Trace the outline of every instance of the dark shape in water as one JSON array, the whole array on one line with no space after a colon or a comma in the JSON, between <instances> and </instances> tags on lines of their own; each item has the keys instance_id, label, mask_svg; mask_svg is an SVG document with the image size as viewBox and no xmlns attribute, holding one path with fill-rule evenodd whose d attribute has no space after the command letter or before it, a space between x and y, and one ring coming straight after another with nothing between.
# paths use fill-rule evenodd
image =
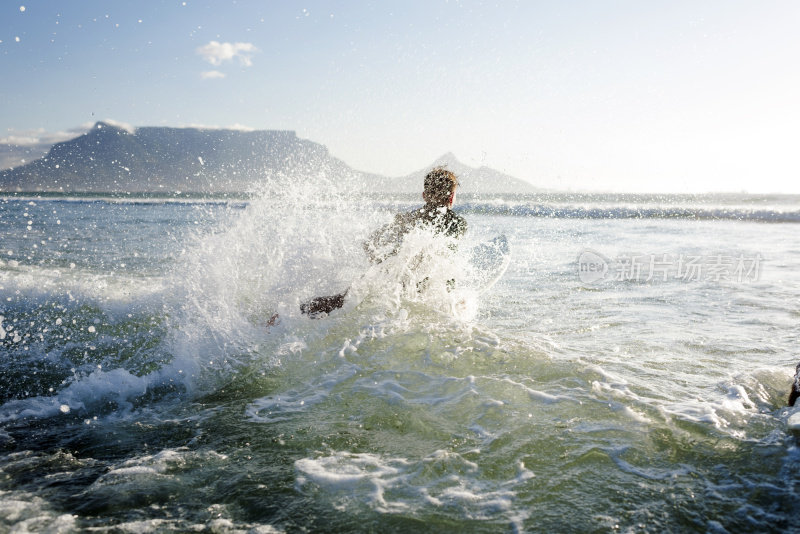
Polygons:
<instances>
[{"instance_id":1,"label":"dark shape in water","mask_svg":"<svg viewBox=\"0 0 800 534\"><path fill-rule=\"evenodd\" d=\"M344 301L347 291L339 294L328 296L317 297L301 304L300 307L301 313L308 315L311 318L319 318L323 313L327 314L336 309L340 308L344 305Z\"/></svg>"},{"instance_id":2,"label":"dark shape in water","mask_svg":"<svg viewBox=\"0 0 800 534\"><path fill-rule=\"evenodd\" d=\"M789 396L788 403L789 406L794 406L796 401L800 395L800 363L798 363L791 391Z\"/></svg>"}]
</instances>

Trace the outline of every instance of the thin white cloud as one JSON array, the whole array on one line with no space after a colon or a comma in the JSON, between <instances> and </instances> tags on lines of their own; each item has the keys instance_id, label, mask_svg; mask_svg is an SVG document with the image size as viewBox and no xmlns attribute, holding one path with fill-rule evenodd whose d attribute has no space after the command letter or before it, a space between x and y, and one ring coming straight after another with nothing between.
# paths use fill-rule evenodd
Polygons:
<instances>
[{"instance_id":1,"label":"thin white cloud","mask_svg":"<svg viewBox=\"0 0 800 534\"><path fill-rule=\"evenodd\" d=\"M218 79L225 78L225 74L219 71L215 70L210 70L212 71L206 71L202 72L200 76L201 76L202 79Z\"/></svg>"},{"instance_id":2,"label":"thin white cloud","mask_svg":"<svg viewBox=\"0 0 800 534\"><path fill-rule=\"evenodd\" d=\"M0 144L6 144L27 147L48 146L75 138L86 133L94 127L95 122L87 122L77 126L66 130L56 131L48 131L42 128L22 130L8 129L8 135L4 137L0 137ZM125 130L131 133L135 133L136 128L129 124L111 119L103 119L102 122Z\"/></svg>"},{"instance_id":3,"label":"thin white cloud","mask_svg":"<svg viewBox=\"0 0 800 534\"><path fill-rule=\"evenodd\" d=\"M7 144L31 147L41 145L51 145L55 143L72 139L86 132L92 125L84 127L74 128L69 130L63 131L50 132L43 129L16 130L12 129L8 130L9 135L0 138L0 144Z\"/></svg>"},{"instance_id":4,"label":"thin white cloud","mask_svg":"<svg viewBox=\"0 0 800 534\"><path fill-rule=\"evenodd\" d=\"M240 131L246 132L255 131L256 129L246 125L238 124L240 123L235 123L235 124L225 127L225 129Z\"/></svg>"},{"instance_id":5,"label":"thin white cloud","mask_svg":"<svg viewBox=\"0 0 800 534\"><path fill-rule=\"evenodd\" d=\"M23 135L18 134L14 135L13 134L8 136L0 138L0 144L7 144L19 146L31 146L36 145L40 143L39 138L35 136Z\"/></svg>"},{"instance_id":6,"label":"thin white cloud","mask_svg":"<svg viewBox=\"0 0 800 534\"><path fill-rule=\"evenodd\" d=\"M187 128L193 128L205 130L219 130L217 129L230 130L241 131L245 132L256 131L256 128L236 123L232 125L226 126L212 125L196 123L189 123L178 127Z\"/></svg>"},{"instance_id":7,"label":"thin white cloud","mask_svg":"<svg viewBox=\"0 0 800 534\"><path fill-rule=\"evenodd\" d=\"M43 128L20 130L9 128L6 136L0 137L0 170L18 165L26 159L31 160L43 156L51 146L57 143L73 139L88 132L95 126L96 122L88 122L66 130L56 131L47 131ZM219 129L243 131L255 131L253 127L237 123L226 126L199 124L189 124L175 127L183 127L205 129ZM102 122L125 130L132 134L136 133L136 128L129 124L111 119L103 119Z\"/></svg>"},{"instance_id":8,"label":"thin white cloud","mask_svg":"<svg viewBox=\"0 0 800 534\"><path fill-rule=\"evenodd\" d=\"M124 122L118 121L111 119L104 119L102 122L116 127L124 130L131 134L135 134L136 128L129 124Z\"/></svg>"},{"instance_id":9,"label":"thin white cloud","mask_svg":"<svg viewBox=\"0 0 800 534\"><path fill-rule=\"evenodd\" d=\"M252 65L251 56L259 50L251 43L221 43L217 41L210 41L209 43L196 49L196 53L212 65L218 66L227 61L232 61L237 58L241 65L248 67Z\"/></svg>"}]
</instances>

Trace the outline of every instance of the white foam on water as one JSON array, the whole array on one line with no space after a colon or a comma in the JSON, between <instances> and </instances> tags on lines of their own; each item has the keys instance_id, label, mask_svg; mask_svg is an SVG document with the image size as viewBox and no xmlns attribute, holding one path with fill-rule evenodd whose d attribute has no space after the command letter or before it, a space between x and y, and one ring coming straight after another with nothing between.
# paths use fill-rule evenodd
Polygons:
<instances>
[{"instance_id":1,"label":"white foam on water","mask_svg":"<svg viewBox=\"0 0 800 534\"><path fill-rule=\"evenodd\" d=\"M99 273L80 269L59 269L25 266L0 269L0 290L30 303L45 303L57 296L74 304L87 303L119 316L139 310L164 310L169 330L161 351L169 356L159 369L141 377L112 364L87 375L80 374L54 395L13 400L0 407L0 421L29 417L50 417L83 410L91 412L91 407L111 398L125 412L131 400L160 385L179 384L191 394L208 392L245 366L256 364L268 370L294 355L286 346L306 346L324 336L330 324L310 321L299 313L299 303L312 296L335 293L351 287L342 315L350 313L359 306L387 317L377 328L389 329L406 324L409 304L439 311L447 320L470 320L478 309L474 295L449 291L446 283L464 273L465 260L452 252L452 240L416 230L410 233L398 252L378 266L369 266L361 246L363 239L386 219L388 214L366 210L356 201L345 201L329 178L323 175L315 182L287 180L254 197L243 210L236 210L215 229L191 237L172 273L163 276L141 278L118 272ZM355 355L366 336L363 330L340 346L340 356ZM276 312L280 314L280 326L267 329L266 320ZM280 409L290 410L291 401Z\"/></svg>"},{"instance_id":2,"label":"white foam on water","mask_svg":"<svg viewBox=\"0 0 800 534\"><path fill-rule=\"evenodd\" d=\"M663 393L648 388L647 395L635 392L633 385L615 373L611 373L598 366L593 366L592 371L600 373L606 380L592 380L592 392L600 400L613 399L621 411L642 424L654 424L661 420L667 422L673 419L710 427L738 439L748 439L746 429L752 422L760 419L765 421L772 420L776 414L775 406L783 404L788 393L790 370L778 367L760 367L745 373L739 373L716 383L710 383L708 389L698 388L693 396L676 396L664 397Z\"/></svg>"},{"instance_id":3,"label":"white foam on water","mask_svg":"<svg viewBox=\"0 0 800 534\"><path fill-rule=\"evenodd\" d=\"M319 202L330 203L333 190L325 176L318 176L315 184L308 184L308 180L286 180L259 195L215 232L198 236L186 249L175 270L173 291L180 306L172 319L169 350L178 359L195 359L200 367L214 373L237 368L259 357L266 366L278 364L277 358L267 355L281 346L281 339L294 333L292 321L298 318L300 300L309 286L319 292L324 281L320 276L333 273L335 278L326 280L334 287L325 288L329 295L342 289L336 285L336 274L346 269L354 252L352 241L353 216L349 210L342 210L342 217L335 211L320 208ZM282 326L272 329L266 327L267 320L276 312L280 314ZM339 225L332 224L331 218L342 221Z\"/></svg>"},{"instance_id":4,"label":"white foam on water","mask_svg":"<svg viewBox=\"0 0 800 534\"><path fill-rule=\"evenodd\" d=\"M65 297L72 302L88 302L119 313L127 311L132 307L147 307L156 310L162 302L167 283L163 277L142 277L111 271L101 273L80 269L60 269L20 264L12 269L0 269L0 299L21 298L33 303Z\"/></svg>"},{"instance_id":5,"label":"white foam on water","mask_svg":"<svg viewBox=\"0 0 800 534\"><path fill-rule=\"evenodd\" d=\"M159 369L143 376L138 376L109 362L103 368L89 373L83 368L53 395L8 401L0 409L0 421L29 417L52 417L83 410L91 412L93 406L110 399L119 404L123 412L129 408L129 401L160 385L179 384L191 394L206 392L257 357L270 367L279 361L280 348L273 343L278 337L265 328L266 317L278 309L290 320L299 300L297 284L306 282L317 273L309 273L303 280L309 250L313 259L329 236L310 233L306 213L321 219L325 217L309 207L316 197L289 187L281 197L283 201L256 199L247 209L234 211L218 228L198 234L186 246L180 261L170 274L154 277L136 277L119 271L95 272L79 268L61 269L13 264L0 268L0 298L24 301L27 307L57 302L74 309L87 303L118 319L140 312L162 314L167 318L168 334L160 351ZM92 334L98 334L97 319L88 326L67 323L57 316L53 325L40 323L41 337L50 336L53 328L81 328ZM284 329L284 342L292 331ZM268 356L274 347L276 356Z\"/></svg>"},{"instance_id":6,"label":"white foam on water","mask_svg":"<svg viewBox=\"0 0 800 534\"><path fill-rule=\"evenodd\" d=\"M55 511L47 501L36 495L23 491L0 491L0 530L21 534L45 532L57 534L74 532L76 528L76 521L77 517L71 514L62 514Z\"/></svg>"},{"instance_id":7,"label":"white foam on water","mask_svg":"<svg viewBox=\"0 0 800 534\"><path fill-rule=\"evenodd\" d=\"M165 449L153 455L146 455L129 459L114 467L97 479L94 486L108 484L118 484L121 479L129 479L141 476L171 476L170 472L179 472L186 468L188 464L192 464L212 462L224 464L229 459L226 455L211 451L197 452L184 447L175 449Z\"/></svg>"},{"instance_id":8,"label":"white foam on water","mask_svg":"<svg viewBox=\"0 0 800 534\"><path fill-rule=\"evenodd\" d=\"M614 380L610 382L598 380L592 381L592 392L600 400L606 402L609 398L614 400L608 406L613 410L625 414L633 421L644 424L650 424L655 421L636 407L652 415L654 407L665 419L673 418L699 424L709 424L718 429L722 429L728 426L730 422L719 412L727 406L736 406L741 408L741 403L737 403L734 397L729 396L718 401L720 402L702 400L698 398L690 399L682 399L678 402L643 396L634 392L626 381L613 374L604 371L598 367L594 367L595 370Z\"/></svg>"},{"instance_id":9,"label":"white foam on water","mask_svg":"<svg viewBox=\"0 0 800 534\"><path fill-rule=\"evenodd\" d=\"M650 480L664 480L675 479L681 476L692 474L692 469L685 466L678 466L670 468L646 467L638 467L622 459L621 456L628 448L623 447L605 451L618 467L624 472L633 474L639 477Z\"/></svg>"},{"instance_id":10,"label":"white foam on water","mask_svg":"<svg viewBox=\"0 0 800 534\"><path fill-rule=\"evenodd\" d=\"M196 532L229 533L268 534L281 534L285 531L268 524L234 523L228 519L213 519L205 523L200 523L177 519L151 519L145 520L128 521L109 526L104 525L91 527L93 532L118 532L134 534L143 534L167 532Z\"/></svg>"},{"instance_id":11,"label":"white foam on water","mask_svg":"<svg viewBox=\"0 0 800 534\"><path fill-rule=\"evenodd\" d=\"M116 402L121 413L131 409L130 400L145 393L152 382L153 376L139 377L121 368L108 371L98 370L85 377L72 382L65 388L52 396L42 396L11 400L0 406L0 422L4 422L29 417L43 418L69 414L74 411L88 410L111 401Z\"/></svg>"},{"instance_id":12,"label":"white foam on water","mask_svg":"<svg viewBox=\"0 0 800 534\"><path fill-rule=\"evenodd\" d=\"M195 361L198 373L190 388L209 389L218 379L255 362L264 369L271 369L292 356L281 352L287 343L298 342L321 351L328 349L318 344L335 322L333 317L380 315L402 326L410 305L435 310L448 320L470 321L477 313L477 296L466 291L452 292L447 281L463 277L467 256L453 253L454 240L417 229L409 233L398 251L378 265L370 265L361 245L369 234L388 220L388 215L364 206L362 201L342 194L328 176L322 175L316 181L303 180L272 183L269 190L260 192L216 232L203 234L190 244L179 263L171 290L179 307L173 315L166 347L177 361ZM343 309L334 311L328 320L312 321L300 313L300 303L313 297L340 293L348 290ZM356 354L364 336L362 329L356 337L344 337L338 353L342 357ZM267 328L267 319L278 313L278 324Z\"/></svg>"},{"instance_id":13,"label":"white foam on water","mask_svg":"<svg viewBox=\"0 0 800 534\"><path fill-rule=\"evenodd\" d=\"M341 451L297 460L295 464L297 489L303 493L316 495L342 511L356 513L360 507L365 506L382 513L415 514L444 509L471 519L496 519L498 515L506 517L510 526L520 531L526 515L513 508L516 494L513 488L536 476L522 464L517 466L517 475L509 480L492 481L480 478L480 451L473 451L476 461L451 451L438 450L427 456L416 460L400 457L386 457L378 454Z\"/></svg>"},{"instance_id":14,"label":"white foam on water","mask_svg":"<svg viewBox=\"0 0 800 534\"><path fill-rule=\"evenodd\" d=\"M575 400L565 395L555 395L533 389L521 383L515 381L507 377L500 379L500 380L516 388L519 388L526 392L530 397L533 400L547 404L557 403L558 402Z\"/></svg>"},{"instance_id":15,"label":"white foam on water","mask_svg":"<svg viewBox=\"0 0 800 534\"><path fill-rule=\"evenodd\" d=\"M796 431L800 431L800 404L798 404L793 407L787 411L786 420L786 425L789 430Z\"/></svg>"},{"instance_id":16,"label":"white foam on water","mask_svg":"<svg viewBox=\"0 0 800 534\"><path fill-rule=\"evenodd\" d=\"M168 361L145 376L110 367L78 373L52 395L12 401L0 410L0 418L52 417L55 429L107 412L109 400L126 426L151 411L180 421L195 398L239 377L266 375L257 392L235 389L236 402L223 401L214 407L262 436L300 427L309 432L295 442L305 457L293 464L300 499L317 499L349 513L366 508L381 513L502 521L518 531L540 501L533 481L544 482L542 474L569 476L581 450L599 450L596 474L652 489L654 513L670 515L676 503L658 497L658 491L684 483L694 491L715 477L717 461L725 465L740 487L716 489L738 494L713 510L750 505L739 490L765 477L744 460L751 434L759 446L779 444L777 453L764 456L767 464L783 451L796 464L796 452L786 439L785 426L798 412L781 408L790 383L790 369L757 369L735 353L758 343L754 338L723 340L738 322L712 335L704 322L688 322L686 336L665 312L673 305L682 314L708 319L711 304L735 312L727 296L708 293L696 304L684 303L682 291L665 296L643 284L584 293L572 284L573 240L597 239L596 227L536 219L534 245L519 246L520 256L535 254L548 228L559 235L552 257L524 268L512 266L509 285L501 284L486 325L474 325L475 309L461 313L456 291L447 291L446 280L457 278L461 252L453 254L447 243L418 234L383 265L371 268L360 249L360 240L389 218L388 212L375 212L335 198L317 199L318 192L303 189L255 199L220 225L191 241L174 273L152 278L127 295L124 285L137 283L118 272L105 279L83 268L33 273L21 292L35 300L66 290L78 300L129 313L137 303L162 310L171 331L163 347ZM200 463L229 473L226 459L169 449L116 462L91 489L100 499L110 491L123 500L130 489L178 483ZM223 517L206 522L193 518L191 524L171 520L133 521L119 531L260 528ZM353 293L343 309L317 321L300 315L297 304L307 298L341 292L350 285ZM144 391L178 381L190 392L175 403L186 411L149 403L140 413L130 411ZM693 441L707 437L731 448L705 453L702 446L683 454ZM627 241L634 233L606 221L600 226L617 240ZM29 267L8 261L0 270L22 282ZM519 219L487 222L511 236ZM778 483L793 479L797 466L787 462L786 472L769 480ZM280 325L266 329L265 320L276 310L282 316ZM555 499L573 496L569 489L553 486ZM783 359L790 340L767 354ZM653 228L629 225L649 237ZM604 503L589 503L594 518ZM476 299L463 303L480 309L483 303ZM37 275L48 288L38 294ZM612 506L608 518L627 510ZM674 451L689 459L676 465ZM88 316L80 331L96 323Z\"/></svg>"}]
</instances>

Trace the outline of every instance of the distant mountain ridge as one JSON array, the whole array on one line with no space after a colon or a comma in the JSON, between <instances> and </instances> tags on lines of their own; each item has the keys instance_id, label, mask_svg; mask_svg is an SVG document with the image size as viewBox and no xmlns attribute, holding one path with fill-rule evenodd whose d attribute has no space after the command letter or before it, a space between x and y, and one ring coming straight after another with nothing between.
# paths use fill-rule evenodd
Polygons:
<instances>
[{"instance_id":1,"label":"distant mountain ridge","mask_svg":"<svg viewBox=\"0 0 800 534\"><path fill-rule=\"evenodd\" d=\"M424 174L434 166L445 165L459 176L464 193L532 192L537 190L530 184L485 167L474 169L462 164L451 154L445 154L430 166L402 178L390 178L355 170L331 155L324 145L298 138L294 131L266 130L250 131L215 129L159 127L142 127L131 130L105 122L97 122L88 132L73 139L54 144L45 156L17 167L0 171L0 192L137 193L237 193L250 191L261 182L282 177L314 179L322 175L352 190L374 193L420 193Z\"/></svg>"},{"instance_id":2,"label":"distant mountain ridge","mask_svg":"<svg viewBox=\"0 0 800 534\"><path fill-rule=\"evenodd\" d=\"M50 147L50 144L37 144L32 145L10 144L0 144L0 170L11 168L42 157L46 155Z\"/></svg>"},{"instance_id":3,"label":"distant mountain ridge","mask_svg":"<svg viewBox=\"0 0 800 534\"><path fill-rule=\"evenodd\" d=\"M432 167L444 167L456 174L460 183L459 194L519 194L539 192L543 191L524 181L485 166L474 168L468 166L458 161L454 154L448 152L437 159L432 165L414 172L406 176L394 179L386 183L386 192L421 192L424 177Z\"/></svg>"},{"instance_id":4,"label":"distant mountain ridge","mask_svg":"<svg viewBox=\"0 0 800 534\"><path fill-rule=\"evenodd\" d=\"M132 132L104 122L98 122L85 134L68 141L55 143L45 157L18 167L0 172L0 189L7 191L124 192L193 192L214 193L247 191L256 182L272 175L292 172L304 167L325 168L334 173L349 174L353 172L343 162L332 157L324 146L298 138L294 131L245 131L217 129L142 127Z\"/></svg>"}]
</instances>

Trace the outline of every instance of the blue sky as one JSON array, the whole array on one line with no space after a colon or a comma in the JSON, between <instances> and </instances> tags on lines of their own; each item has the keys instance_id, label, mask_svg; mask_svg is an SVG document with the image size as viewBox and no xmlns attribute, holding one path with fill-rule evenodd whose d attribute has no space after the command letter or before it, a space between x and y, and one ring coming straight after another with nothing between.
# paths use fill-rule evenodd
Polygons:
<instances>
[{"instance_id":1,"label":"blue sky","mask_svg":"<svg viewBox=\"0 0 800 534\"><path fill-rule=\"evenodd\" d=\"M485 164L544 187L599 190L679 192L736 191L800 193L800 158L797 146L800 111L800 3L792 1L720 1L418 2L322 1L300 2L161 0L141 2L25 0L0 3L0 141L54 139L72 134L96 120L111 119L132 125L206 126L296 130L299 136L325 144L333 154L359 169L398 177L423 167L448 150L472 166Z\"/></svg>"}]
</instances>

